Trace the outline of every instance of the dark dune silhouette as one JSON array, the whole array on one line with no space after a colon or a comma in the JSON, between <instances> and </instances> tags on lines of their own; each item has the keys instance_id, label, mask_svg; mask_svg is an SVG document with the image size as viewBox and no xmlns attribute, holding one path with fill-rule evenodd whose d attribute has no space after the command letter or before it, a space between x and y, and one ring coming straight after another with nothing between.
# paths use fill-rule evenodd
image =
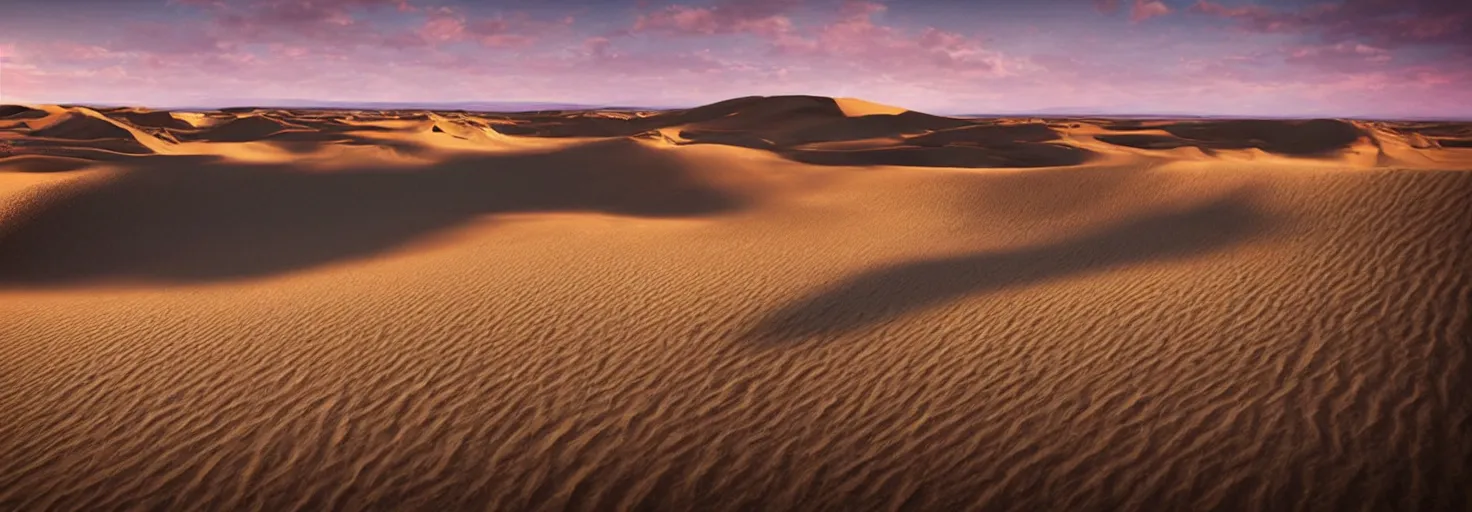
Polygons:
<instances>
[{"instance_id":1,"label":"dark dune silhouette","mask_svg":"<svg viewBox=\"0 0 1472 512\"><path fill-rule=\"evenodd\" d=\"M297 130L309 130L304 126L263 116L251 116L229 120L196 132L184 132L179 134L179 139L188 141L241 142L259 140L275 134Z\"/></svg>"},{"instance_id":2,"label":"dark dune silhouette","mask_svg":"<svg viewBox=\"0 0 1472 512\"><path fill-rule=\"evenodd\" d=\"M1267 152L1302 157L1327 155L1347 147L1367 133L1348 121L1317 119L1304 121L1268 120L1231 120L1169 123L1161 125L1142 125L1138 123L1107 124L1110 128L1122 131L1156 129L1165 131L1175 137L1139 134L1107 135L1096 137L1100 140L1112 144L1147 149L1168 149L1177 147L1194 146L1208 152L1212 150L1257 148Z\"/></svg>"},{"instance_id":3,"label":"dark dune silhouette","mask_svg":"<svg viewBox=\"0 0 1472 512\"><path fill-rule=\"evenodd\" d=\"M1252 190L1246 189L1179 210L1157 212L1098 228L1090 233L1052 243L1013 250L992 251L908 262L872 270L771 313L749 332L751 338L763 341L782 341L842 334L872 327L911 312L966 295L978 294L1129 265L1184 258L1220 250L1242 242L1271 228L1278 219L1269 218L1252 206Z\"/></svg>"},{"instance_id":4,"label":"dark dune silhouette","mask_svg":"<svg viewBox=\"0 0 1472 512\"><path fill-rule=\"evenodd\" d=\"M164 111L130 110L115 111L101 112L108 117L123 122L140 129L189 130L195 128L188 123L173 116L170 112Z\"/></svg>"},{"instance_id":5,"label":"dark dune silhouette","mask_svg":"<svg viewBox=\"0 0 1472 512\"><path fill-rule=\"evenodd\" d=\"M33 119L46 117L48 114L44 111L20 105L0 105L0 119L12 120Z\"/></svg>"},{"instance_id":6,"label":"dark dune silhouette","mask_svg":"<svg viewBox=\"0 0 1472 512\"><path fill-rule=\"evenodd\" d=\"M133 135L125 129L106 120L81 114L67 113L62 118L50 125L30 133L35 137L71 140L132 139Z\"/></svg>"},{"instance_id":7,"label":"dark dune silhouette","mask_svg":"<svg viewBox=\"0 0 1472 512\"><path fill-rule=\"evenodd\" d=\"M1472 127L1465 123L1419 122L1380 122L1376 124L1387 126L1398 131L1421 134L1430 137L1458 139L1472 139Z\"/></svg>"},{"instance_id":8,"label":"dark dune silhouette","mask_svg":"<svg viewBox=\"0 0 1472 512\"><path fill-rule=\"evenodd\" d=\"M906 139L908 144L926 147L934 147L957 144L962 145L984 146L1001 144L1042 142L1058 140L1061 136L1046 124L1038 123L1024 123L1022 124L991 124L973 125L936 131Z\"/></svg>"},{"instance_id":9,"label":"dark dune silhouette","mask_svg":"<svg viewBox=\"0 0 1472 512\"><path fill-rule=\"evenodd\" d=\"M1095 136L1096 139L1114 145L1153 150L1164 149L1173 149L1183 147L1197 147L1210 154L1213 150L1197 142L1166 135L1134 134L1107 134Z\"/></svg>"},{"instance_id":10,"label":"dark dune silhouette","mask_svg":"<svg viewBox=\"0 0 1472 512\"><path fill-rule=\"evenodd\" d=\"M785 157L798 162L821 165L850 166L886 165L928 167L991 168L1011 167L1016 168L1070 166L1084 163L1094 156L1092 152L1079 148L1057 144L1037 143L1008 143L982 147L959 145L936 147L900 147L852 150L790 149L777 152Z\"/></svg>"},{"instance_id":11,"label":"dark dune silhouette","mask_svg":"<svg viewBox=\"0 0 1472 512\"><path fill-rule=\"evenodd\" d=\"M373 254L486 214L537 211L592 211L634 216L692 216L732 210L742 204L739 198L695 182L679 164L627 141L606 141L549 154L461 157L431 167L405 170L363 168L322 173L301 172L288 166L227 164L210 157L155 157L137 161L122 177L51 202L0 234L0 284L44 285L114 278L168 281L196 281L270 275Z\"/></svg>"}]
</instances>

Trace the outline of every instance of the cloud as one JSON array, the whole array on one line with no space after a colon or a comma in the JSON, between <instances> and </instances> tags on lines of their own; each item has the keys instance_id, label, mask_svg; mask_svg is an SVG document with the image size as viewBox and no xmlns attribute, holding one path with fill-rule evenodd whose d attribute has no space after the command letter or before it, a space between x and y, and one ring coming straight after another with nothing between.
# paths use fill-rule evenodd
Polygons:
<instances>
[{"instance_id":1,"label":"cloud","mask_svg":"<svg viewBox=\"0 0 1472 512\"><path fill-rule=\"evenodd\" d=\"M1132 22L1141 22L1153 18L1170 14L1174 10L1159 0L1132 0L1129 16ZM1095 9L1102 14L1109 15L1117 14L1122 6L1120 0L1093 0Z\"/></svg>"},{"instance_id":2,"label":"cloud","mask_svg":"<svg viewBox=\"0 0 1472 512\"><path fill-rule=\"evenodd\" d=\"M241 3L229 3L212 0L174 0L174 2L202 9L211 18L204 28L215 41L201 47L249 44L294 44L317 52L341 54L354 48L375 46L402 49L467 41L474 41L486 46L522 46L534 41L536 33L554 27L558 23L541 23L521 13L508 18L470 16L453 7L420 5L407 0L254 0ZM420 17L424 21L412 27L380 22L365 14L401 12L396 21Z\"/></svg>"},{"instance_id":3,"label":"cloud","mask_svg":"<svg viewBox=\"0 0 1472 512\"><path fill-rule=\"evenodd\" d=\"M1158 0L1135 0L1131 10L1130 19L1134 22L1140 22L1152 18L1169 14L1173 10Z\"/></svg>"},{"instance_id":4,"label":"cloud","mask_svg":"<svg viewBox=\"0 0 1472 512\"><path fill-rule=\"evenodd\" d=\"M109 49L115 52L152 54L167 56L187 55L233 51L239 45L225 39L201 26L148 21L132 23L123 26L121 35L108 44Z\"/></svg>"},{"instance_id":5,"label":"cloud","mask_svg":"<svg viewBox=\"0 0 1472 512\"><path fill-rule=\"evenodd\" d=\"M363 12L390 9L407 13L417 9L406 0L255 0L242 3L195 2L212 18L207 25L210 35L227 44L264 44L291 41L310 42L312 47L334 50L404 40L398 30L390 30L359 18Z\"/></svg>"},{"instance_id":6,"label":"cloud","mask_svg":"<svg viewBox=\"0 0 1472 512\"><path fill-rule=\"evenodd\" d=\"M1286 49L1284 61L1289 63L1310 65L1334 71L1360 71L1382 69L1394 59L1392 52L1386 49L1355 42L1341 42L1333 44L1295 46Z\"/></svg>"},{"instance_id":7,"label":"cloud","mask_svg":"<svg viewBox=\"0 0 1472 512\"><path fill-rule=\"evenodd\" d=\"M1191 8L1192 12L1230 19L1238 22L1241 27L1252 31L1273 33L1278 32L1295 32L1302 31L1311 26L1327 12L1338 8L1332 4L1326 4L1304 8L1299 11L1280 11L1265 6L1253 4L1236 7L1231 7L1208 0L1199 0Z\"/></svg>"},{"instance_id":8,"label":"cloud","mask_svg":"<svg viewBox=\"0 0 1472 512\"><path fill-rule=\"evenodd\" d=\"M1260 32L1293 33L1316 36L1331 42L1358 41L1385 47L1436 44L1458 47L1461 51L1472 52L1472 2L1465 0L1347 0L1343 3L1323 3L1294 8L1277 9L1259 5L1230 6L1210 0L1200 0L1190 8L1192 12L1234 20L1241 28Z\"/></svg>"},{"instance_id":9,"label":"cloud","mask_svg":"<svg viewBox=\"0 0 1472 512\"><path fill-rule=\"evenodd\" d=\"M427 41L436 42L458 41L464 38L466 33L465 19L446 8L445 10L437 10L428 15L424 23L416 32L420 37Z\"/></svg>"},{"instance_id":10,"label":"cloud","mask_svg":"<svg viewBox=\"0 0 1472 512\"><path fill-rule=\"evenodd\" d=\"M432 52L434 47L471 41L485 47L527 47L542 35L555 33L571 24L571 18L549 21L534 19L523 12L485 16L470 15L456 7L419 5L406 0L257 0L240 3L228 3L211 0L171 0L177 3L196 7L209 17L207 22L191 24L146 23L133 25L116 43L118 48L146 53L163 54L229 53L250 46L291 47L291 57L340 58L366 50L381 49L403 52Z\"/></svg>"},{"instance_id":11,"label":"cloud","mask_svg":"<svg viewBox=\"0 0 1472 512\"><path fill-rule=\"evenodd\" d=\"M970 80L1010 75L1026 70L1031 65L1024 59L1011 59L982 45L978 39L964 34L923 25L906 28L880 23L878 18L888 10L886 4L864 0L842 0L827 19L815 12L798 13L795 0L722 1L709 6L665 6L638 16L630 29L585 41L586 51L601 58L599 65L672 71L670 64L654 65L656 60L669 59L695 73L722 73L765 80L762 88L804 83L813 91L880 85L893 89L935 89ZM732 43L746 50L754 44L767 49L766 55L733 60L712 53L645 50L644 54L619 53L619 40L633 34L687 38L723 35L748 35L745 43Z\"/></svg>"},{"instance_id":12,"label":"cloud","mask_svg":"<svg viewBox=\"0 0 1472 512\"><path fill-rule=\"evenodd\" d=\"M205 17L205 22L120 21L104 27L96 38L31 39L14 46L14 63L6 63L5 94L56 101L94 101L176 105L191 98L210 97L329 97L344 94L416 95L406 84L425 76L441 76L446 82L435 89L455 89L469 73L468 65L448 74L434 68L449 63L473 62L486 69L505 69L498 61L506 55L464 48L450 52L461 41L483 47L527 47L536 35L559 33L571 20L543 21L518 12L488 17L468 15L454 9L425 7L399 0L278 0L239 2L200 0L170 0ZM475 58L466 58L455 53L476 53ZM380 84L381 89L367 89L369 83Z\"/></svg>"},{"instance_id":13,"label":"cloud","mask_svg":"<svg viewBox=\"0 0 1472 512\"><path fill-rule=\"evenodd\" d=\"M959 78L1008 73L1012 71L1000 53L986 49L979 41L961 34L932 27L909 31L875 22L874 17L886 11L885 4L861 0L844 0L837 19L812 31L811 36L780 34L770 40L774 50L779 55L814 57L840 57L844 61L872 71L897 75L906 74L931 74L942 70L951 77Z\"/></svg>"},{"instance_id":14,"label":"cloud","mask_svg":"<svg viewBox=\"0 0 1472 512\"><path fill-rule=\"evenodd\" d=\"M452 8L442 7L428 10L424 23L413 33L425 44L439 44L466 41L473 41L485 46L498 47L529 45L537 39L535 34L549 31L554 26L571 21L565 19L560 22L540 22L523 13L517 13L509 17L499 16L476 18L472 19ZM413 45L413 40L405 42L409 45Z\"/></svg>"},{"instance_id":15,"label":"cloud","mask_svg":"<svg viewBox=\"0 0 1472 512\"><path fill-rule=\"evenodd\" d=\"M786 14L798 5L797 0L721 0L708 8L683 5L671 5L653 12L639 15L630 31L635 33L644 32L657 32L687 35L705 35L747 33L774 35L792 30L792 21Z\"/></svg>"}]
</instances>

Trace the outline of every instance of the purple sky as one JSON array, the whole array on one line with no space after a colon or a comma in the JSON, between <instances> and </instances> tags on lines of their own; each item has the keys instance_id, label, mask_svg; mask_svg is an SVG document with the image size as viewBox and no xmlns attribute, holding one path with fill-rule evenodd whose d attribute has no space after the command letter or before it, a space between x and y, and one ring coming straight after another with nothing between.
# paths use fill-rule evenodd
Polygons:
<instances>
[{"instance_id":1,"label":"purple sky","mask_svg":"<svg viewBox=\"0 0 1472 512\"><path fill-rule=\"evenodd\" d=\"M1044 110L1119 113L1185 113L1270 116L1472 117L1472 0L636 0L5 0L0 10L0 93L6 102L124 103L157 106L244 104L265 99L356 101L530 101L663 106L695 105L745 95L804 94L857 97L937 113L1011 113Z\"/></svg>"}]
</instances>

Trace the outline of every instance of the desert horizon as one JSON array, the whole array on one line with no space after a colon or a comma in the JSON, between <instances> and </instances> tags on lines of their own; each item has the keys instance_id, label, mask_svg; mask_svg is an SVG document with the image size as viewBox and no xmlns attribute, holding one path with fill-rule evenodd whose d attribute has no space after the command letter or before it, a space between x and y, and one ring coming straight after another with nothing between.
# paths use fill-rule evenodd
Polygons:
<instances>
[{"instance_id":1,"label":"desert horizon","mask_svg":"<svg viewBox=\"0 0 1472 512\"><path fill-rule=\"evenodd\" d=\"M1342 120L952 118L845 97L754 95L681 110L532 112L368 111L250 108L197 112L30 104L0 108L0 505L0 509L433 510L1460 510L1468 506L1469 360L1472 308L1472 123Z\"/></svg>"},{"instance_id":2,"label":"desert horizon","mask_svg":"<svg viewBox=\"0 0 1472 512\"><path fill-rule=\"evenodd\" d=\"M394 111L478 114L527 114L584 111L614 111L647 112L686 110L700 107L706 104L672 105L607 104L554 101L346 101L299 99L257 100L220 100L199 102L194 104L162 105L73 102L31 103L25 102L7 102L0 96L0 105L19 106L52 106L64 108L119 109L197 113L266 110L332 112ZM1057 120L1080 119L1141 120L1265 120L1298 121L1321 119L1376 122L1436 122L1457 123L1472 122L1472 117L1457 114L1392 116L1346 112L1313 114L1301 113L1286 113L1278 115L1248 115L1213 112L1127 110L1123 111L1083 107L1049 107L1026 110L989 112L954 109L925 113L947 117L967 119L1031 118ZM823 97L819 94L786 94L781 96L802 96Z\"/></svg>"}]
</instances>

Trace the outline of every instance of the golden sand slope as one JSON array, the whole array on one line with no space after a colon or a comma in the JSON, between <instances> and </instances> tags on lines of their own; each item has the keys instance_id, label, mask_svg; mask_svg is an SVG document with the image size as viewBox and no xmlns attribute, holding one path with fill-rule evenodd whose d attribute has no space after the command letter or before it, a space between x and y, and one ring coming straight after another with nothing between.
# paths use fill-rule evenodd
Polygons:
<instances>
[{"instance_id":1,"label":"golden sand slope","mask_svg":"<svg viewBox=\"0 0 1472 512\"><path fill-rule=\"evenodd\" d=\"M835 98L834 101L844 113L845 115L855 117L873 115L894 115L901 114L909 110L903 108L875 103L855 98Z\"/></svg>"},{"instance_id":2,"label":"golden sand slope","mask_svg":"<svg viewBox=\"0 0 1472 512\"><path fill-rule=\"evenodd\" d=\"M657 113L539 113L230 111L193 114L52 107L0 109L0 223L0 465L0 510L220 509L873 510L1466 510L1472 443L1468 342L1472 337L1472 133L1465 125L1332 121L1293 122L947 119L914 112L853 117L826 97L743 98L696 109Z\"/></svg>"}]
</instances>

